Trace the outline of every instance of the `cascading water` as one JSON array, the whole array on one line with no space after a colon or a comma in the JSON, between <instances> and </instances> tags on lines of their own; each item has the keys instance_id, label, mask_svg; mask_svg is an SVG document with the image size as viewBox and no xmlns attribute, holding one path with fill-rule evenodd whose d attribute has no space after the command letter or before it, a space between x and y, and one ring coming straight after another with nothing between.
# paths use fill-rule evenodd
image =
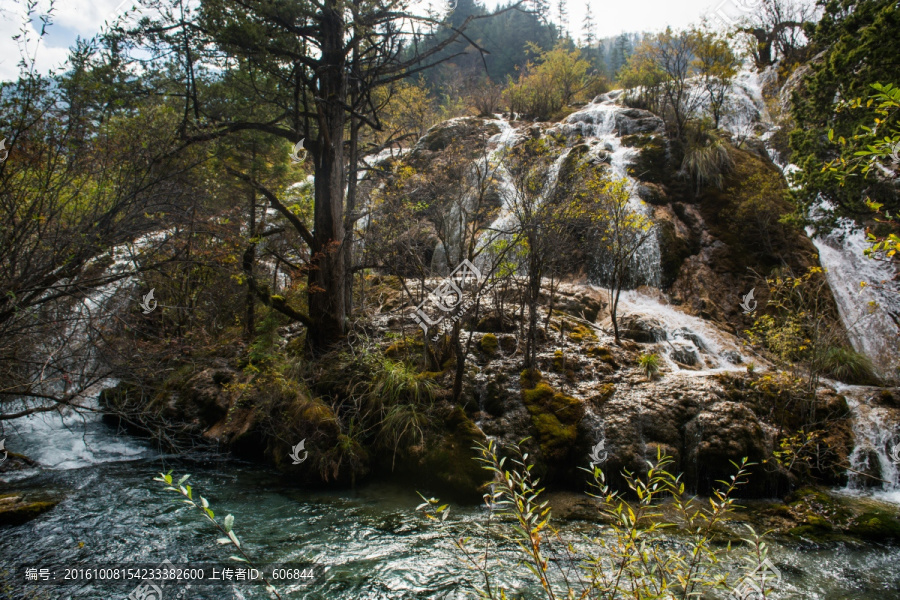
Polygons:
<instances>
[{"instance_id":1,"label":"cascading water","mask_svg":"<svg viewBox=\"0 0 900 600\"><path fill-rule=\"evenodd\" d=\"M896 378L896 366L900 360L900 287L897 282L897 271L892 263L867 257L864 251L869 247L864 230L848 218L839 218L830 232L819 235L814 227L807 228L807 233L818 250L820 263L824 269L842 321L854 349L868 357L882 376L889 379ZM883 482L884 499L900 503L900 491L897 466L889 455L888 440L900 441L894 431L896 422L884 409L871 406L869 397L857 387L839 385L839 391L844 392L853 415L855 446L851 454L848 474L851 490L862 486L860 473L875 468L869 461L877 461ZM759 78L755 71L745 71L738 76L734 94L738 105L745 106L744 117L738 116L733 133L741 131L741 123L756 118L762 131L759 137L765 143L777 128L771 121L762 96ZM790 174L798 168L787 163L766 143L770 157L790 181ZM833 208L823 199L812 210L812 217L827 217Z\"/></svg>"},{"instance_id":2,"label":"cascading water","mask_svg":"<svg viewBox=\"0 0 900 600\"><path fill-rule=\"evenodd\" d=\"M900 504L900 429L897 425L895 417L887 407L878 405L873 398L878 388L838 385L838 390L843 393L854 416L853 427L855 445L848 459L849 463L847 491L851 493L870 492L878 499Z\"/></svg>"},{"instance_id":3,"label":"cascading water","mask_svg":"<svg viewBox=\"0 0 900 600\"><path fill-rule=\"evenodd\" d=\"M896 269L891 263L866 257L864 251L869 247L864 231L849 219L841 218L829 233L816 236L811 228L808 232L817 249L842 320L854 349L868 356L883 377L892 378L896 376L896 368L900 358L900 285L896 280ZM827 204L821 203L821 209L827 209Z\"/></svg>"},{"instance_id":4,"label":"cascading water","mask_svg":"<svg viewBox=\"0 0 900 600\"><path fill-rule=\"evenodd\" d=\"M600 97L582 109L572 114L562 123L554 127L550 131L559 132L569 138L579 138L589 146L589 156L608 162L610 169L615 176L627 180L630 188L630 210L651 216L649 207L641 200L636 192L638 183L629 175L628 168L640 150L624 145L619 129L620 121L629 118L625 113L628 109L616 104L616 95L608 94ZM661 258L658 238L654 234L641 247L634 257L629 269L632 276L631 284L635 287L642 285L658 287L661 280ZM603 263L601 254L598 268L601 281L608 270L608 266Z\"/></svg>"}]
</instances>

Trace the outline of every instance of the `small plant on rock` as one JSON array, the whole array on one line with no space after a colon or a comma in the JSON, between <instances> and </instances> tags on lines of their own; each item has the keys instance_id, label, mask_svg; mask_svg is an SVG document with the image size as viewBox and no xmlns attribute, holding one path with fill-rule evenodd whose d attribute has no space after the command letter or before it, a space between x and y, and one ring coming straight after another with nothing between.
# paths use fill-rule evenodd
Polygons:
<instances>
[{"instance_id":1,"label":"small plant on rock","mask_svg":"<svg viewBox=\"0 0 900 600\"><path fill-rule=\"evenodd\" d=\"M643 353L639 359L639 368L648 380L653 380L659 375L660 369L660 363L659 356L655 353Z\"/></svg>"}]
</instances>

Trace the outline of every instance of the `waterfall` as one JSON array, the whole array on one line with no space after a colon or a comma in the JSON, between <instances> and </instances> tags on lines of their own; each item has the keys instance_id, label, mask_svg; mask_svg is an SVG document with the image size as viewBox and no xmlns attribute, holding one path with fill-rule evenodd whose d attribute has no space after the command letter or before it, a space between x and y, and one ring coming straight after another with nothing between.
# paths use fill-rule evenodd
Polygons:
<instances>
[{"instance_id":1,"label":"waterfall","mask_svg":"<svg viewBox=\"0 0 900 600\"><path fill-rule=\"evenodd\" d=\"M621 315L638 314L657 321L661 330L656 344L660 354L672 369L690 375L707 375L713 373L746 369L744 351L740 340L734 336L723 331L701 318L683 313L671 306L663 304L657 299L636 291L627 291L622 293L620 304ZM681 365L686 364L686 356L691 356L696 362L697 370L684 370Z\"/></svg>"},{"instance_id":2,"label":"waterfall","mask_svg":"<svg viewBox=\"0 0 900 600\"><path fill-rule=\"evenodd\" d=\"M896 268L890 263L865 256L864 251L869 247L864 230L850 219L840 218L829 233L819 235L815 228L809 227L806 232L818 250L820 263L826 271L826 277L836 302L840 316L854 350L868 356L882 377L894 378L900 357L900 287L895 280L897 276ZM765 144L776 129L764 102L758 75L753 69L740 72L736 79L727 102L735 114L723 122L724 127L740 138L755 129L761 129L759 137ZM790 181L789 175L798 169L794 164L786 164L767 142L766 147L770 157ZM813 218L827 217L834 208L822 199L810 212Z\"/></svg>"},{"instance_id":3,"label":"waterfall","mask_svg":"<svg viewBox=\"0 0 900 600\"><path fill-rule=\"evenodd\" d=\"M97 464L141 459L153 454L147 445L128 436L115 434L102 420L102 415L96 412L84 412L61 406L59 411L37 413L5 423L1 437L5 437L7 449L23 454L36 461L42 469L59 470L77 469ZM88 373L99 358L88 331L97 319L135 303L137 298L129 302L124 295L133 293L135 282L133 275L125 277L94 289L73 306L63 307L67 314L61 322L67 324L54 339L47 340L45 351L50 352L64 339L69 351L59 365L59 369L76 373L79 365ZM164 234L154 233L143 237L133 243L114 247L105 255L97 258L94 262L107 258L113 262L105 269L108 276L126 275L133 266L134 254L154 241L159 241ZM102 389L115 385L117 381L106 379L84 389L76 400L78 404L91 409L97 409L97 397ZM28 478L35 474L34 469L28 468L8 473L3 478L7 482ZM63 383L55 382L45 386L47 394L64 393Z\"/></svg>"},{"instance_id":4,"label":"waterfall","mask_svg":"<svg viewBox=\"0 0 900 600\"><path fill-rule=\"evenodd\" d=\"M628 118L624 113L627 109L617 105L615 100L619 95L611 93L599 98L582 109L572 114L562 123L554 127L550 131L561 133L569 138L580 136L589 147L589 156L607 161L614 176L627 180L630 188L630 210L652 218L651 209L641 200L636 192L639 183L628 173L628 168L640 151L624 145L617 127L622 117ZM661 257L658 237L654 235L642 245L630 266L633 286L647 285L653 287L659 287L661 279ZM599 267L601 280L603 278L604 266L601 261Z\"/></svg>"},{"instance_id":5,"label":"waterfall","mask_svg":"<svg viewBox=\"0 0 900 600\"><path fill-rule=\"evenodd\" d=\"M864 231L850 219L842 218L830 233L815 236L812 230L808 231L817 249L842 320L853 348L869 357L882 376L890 378L896 375L896 367L900 358L898 347L900 332L900 286L896 280L896 270L892 263L866 257L863 252L869 247ZM861 287L863 281L867 286Z\"/></svg>"},{"instance_id":6,"label":"waterfall","mask_svg":"<svg viewBox=\"0 0 900 600\"><path fill-rule=\"evenodd\" d=\"M870 490L876 498L900 504L900 430L892 420L890 410L873 403L873 394L877 392L877 388L837 385L836 387L845 397L853 415L853 430L855 445L848 459L849 464L847 492L857 494ZM872 480L876 476L882 481Z\"/></svg>"}]
</instances>

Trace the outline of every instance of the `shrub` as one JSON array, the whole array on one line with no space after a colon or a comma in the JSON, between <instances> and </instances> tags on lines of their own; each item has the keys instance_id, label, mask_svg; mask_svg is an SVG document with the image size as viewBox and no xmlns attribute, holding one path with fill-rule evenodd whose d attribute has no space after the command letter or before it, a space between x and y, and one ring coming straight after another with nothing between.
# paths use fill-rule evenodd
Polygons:
<instances>
[{"instance_id":1,"label":"shrub","mask_svg":"<svg viewBox=\"0 0 900 600\"><path fill-rule=\"evenodd\" d=\"M660 367L659 355L653 353L645 353L640 356L639 361L639 368L648 380L654 380L659 373Z\"/></svg>"},{"instance_id":2,"label":"shrub","mask_svg":"<svg viewBox=\"0 0 900 600\"><path fill-rule=\"evenodd\" d=\"M724 186L724 176L733 166L734 162L727 142L712 133L706 133L691 141L687 146L681 168L682 174L694 182L698 193L703 186L713 185L721 190Z\"/></svg>"},{"instance_id":3,"label":"shrub","mask_svg":"<svg viewBox=\"0 0 900 600\"><path fill-rule=\"evenodd\" d=\"M846 383L864 385L878 383L878 377L869 358L862 354L851 349L840 347L830 347L824 352L822 367L822 371L828 376Z\"/></svg>"},{"instance_id":4,"label":"shrub","mask_svg":"<svg viewBox=\"0 0 900 600\"><path fill-rule=\"evenodd\" d=\"M737 591L739 587L757 586L769 592L772 577L766 577L767 547L753 531L740 548L716 543L713 532L722 524L733 506L732 493L746 482L747 460L736 466L737 474L704 503L685 496L682 478L667 471L673 460L658 451L656 463L650 462L644 478L625 472L625 480L636 501L628 502L622 495L610 491L601 468L583 469L592 476L597 508L603 514L612 533L585 538L577 547L551 524L551 507L543 498L539 480L532 476L533 463L514 445L511 456L501 458L493 441L478 447L483 467L494 474L493 490L484 497L492 519L498 517L502 538L521 555L526 571L539 584L548 600L564 598L620 599L683 599L699 597L711 589ZM494 549L485 535L484 547L475 548L470 537L456 535L452 537L465 567L477 577L468 583L482 599L513 598L515 590L506 590L495 581L498 571L508 566L492 563ZM427 518L442 527L448 516L448 506L420 494L424 502L417 507ZM664 500L678 517L667 519L660 508ZM747 572L730 571L722 565L744 563ZM680 527L680 536L665 535L666 529Z\"/></svg>"}]
</instances>

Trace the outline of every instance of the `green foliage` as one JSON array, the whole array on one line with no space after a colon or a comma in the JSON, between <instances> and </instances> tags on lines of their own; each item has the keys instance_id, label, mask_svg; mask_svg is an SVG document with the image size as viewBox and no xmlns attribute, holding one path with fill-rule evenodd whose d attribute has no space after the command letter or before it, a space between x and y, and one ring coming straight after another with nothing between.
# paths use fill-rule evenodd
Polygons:
<instances>
[{"instance_id":1,"label":"green foliage","mask_svg":"<svg viewBox=\"0 0 900 600\"><path fill-rule=\"evenodd\" d=\"M216 519L215 514L207 500L203 496L198 496L198 500L194 501L192 485L186 484L191 475L184 475L175 483L171 471L165 474L161 473L152 480L165 484L164 490L174 492L182 497L181 502L199 511L207 521L213 524L222 536L216 540L220 544L233 546L240 556L232 555L229 559L255 566L253 561L243 548L240 541L233 530L234 518L231 514L226 515L221 523ZM282 597L263 574L262 580L266 587L266 591L272 594L280 600Z\"/></svg>"},{"instance_id":2,"label":"green foliage","mask_svg":"<svg viewBox=\"0 0 900 600\"><path fill-rule=\"evenodd\" d=\"M378 399L379 402L389 405L405 402L416 404L423 404L432 402L437 389L434 382L424 377L415 367L404 361L395 361L384 358L375 362L375 372L371 389L369 394Z\"/></svg>"},{"instance_id":3,"label":"green foliage","mask_svg":"<svg viewBox=\"0 0 900 600\"><path fill-rule=\"evenodd\" d=\"M488 356L495 356L499 347L499 341L495 334L486 332L479 342L480 349Z\"/></svg>"},{"instance_id":4,"label":"green foliage","mask_svg":"<svg viewBox=\"0 0 900 600\"><path fill-rule=\"evenodd\" d=\"M846 383L864 385L878 384L878 379L871 361L863 354L844 347L831 347L826 350L823 357L822 366L823 374Z\"/></svg>"},{"instance_id":5,"label":"green foliage","mask_svg":"<svg viewBox=\"0 0 900 600\"><path fill-rule=\"evenodd\" d=\"M830 0L824 4L824 12L819 22L809 33L812 48L811 55L819 55L808 64L809 73L803 77L801 85L792 95L792 112L796 126L791 135L792 161L801 168L794 178L799 187L795 195L800 216L805 217L809 207L821 198L833 204L839 213L853 216L867 212L864 203L866 196L895 213L898 209L897 192L893 185L875 172L864 173L841 182L821 166L836 160L852 161L857 150L852 144L836 145L832 140L849 140L859 132L862 126L871 126L871 116L865 111L835 110L835 98L851 100L869 97L872 84L880 82L900 82L900 65L896 60L900 47L896 32L900 27L900 12L892 0Z\"/></svg>"},{"instance_id":6,"label":"green foliage","mask_svg":"<svg viewBox=\"0 0 900 600\"><path fill-rule=\"evenodd\" d=\"M277 356L283 339L277 332L282 320L278 312L270 311L256 326L256 336L249 346L249 360L248 369L258 371L260 366L271 363Z\"/></svg>"},{"instance_id":7,"label":"green foliage","mask_svg":"<svg viewBox=\"0 0 900 600\"><path fill-rule=\"evenodd\" d=\"M564 45L557 45L554 49L542 52L537 56L537 63L529 62L516 82L510 81L506 91L507 100L510 112L519 113L534 118L546 120L556 115L590 85L592 77L588 75L590 64L580 57L580 51L566 49ZM540 49L533 47L535 53Z\"/></svg>"},{"instance_id":8,"label":"green foliage","mask_svg":"<svg viewBox=\"0 0 900 600\"><path fill-rule=\"evenodd\" d=\"M812 393L816 388L819 376L823 373L829 351L841 336L841 328L837 323L826 300L825 292L828 284L821 267L809 267L803 275L795 276L788 271L778 273L766 280L769 289L768 314L762 314L756 319L752 328L747 332L752 342L765 346L782 366L789 368L798 376L798 370L804 366L808 392Z\"/></svg>"},{"instance_id":9,"label":"green foliage","mask_svg":"<svg viewBox=\"0 0 900 600\"><path fill-rule=\"evenodd\" d=\"M461 563L473 577L468 582L479 598L493 600L510 597L514 591L498 585L495 580L501 569L508 572L509 566L497 563L489 537L499 535L503 541L516 549L529 576L540 586L546 599L583 598L606 600L629 598L634 600L695 598L709 590L732 590L767 560L767 545L752 531L741 549L716 543L715 530L724 522L734 504L733 492L746 482L747 469L751 466L746 460L735 466L737 473L705 503L687 496L681 478L668 471L673 461L659 451L655 462L648 461L646 475L624 474L630 494L637 500L630 500L606 486L604 473L598 466L586 471L591 474L595 493L591 493L611 532L586 538L579 545L551 524L552 512L528 455L515 445L510 456L500 457L494 441L478 447L481 465L495 476L490 492L483 497L490 512L488 525L476 524L478 537L453 536ZM450 506L419 494L424 502L416 508L439 527L446 527ZM746 565L730 571L724 566L726 559ZM769 593L772 579L755 582ZM678 537L666 532L679 527ZM565 560L550 560L561 555ZM663 502L670 508L664 513Z\"/></svg>"},{"instance_id":10,"label":"green foliage","mask_svg":"<svg viewBox=\"0 0 900 600\"><path fill-rule=\"evenodd\" d=\"M720 189L724 188L725 175L734 165L729 145L722 137L709 133L698 135L689 141L685 151L681 167L682 173L694 182L698 193L703 186L712 185Z\"/></svg>"},{"instance_id":11,"label":"green foliage","mask_svg":"<svg viewBox=\"0 0 900 600\"><path fill-rule=\"evenodd\" d=\"M654 353L645 353L640 355L639 362L639 368L648 380L652 380L656 378L660 370L660 360L658 355Z\"/></svg>"}]
</instances>

